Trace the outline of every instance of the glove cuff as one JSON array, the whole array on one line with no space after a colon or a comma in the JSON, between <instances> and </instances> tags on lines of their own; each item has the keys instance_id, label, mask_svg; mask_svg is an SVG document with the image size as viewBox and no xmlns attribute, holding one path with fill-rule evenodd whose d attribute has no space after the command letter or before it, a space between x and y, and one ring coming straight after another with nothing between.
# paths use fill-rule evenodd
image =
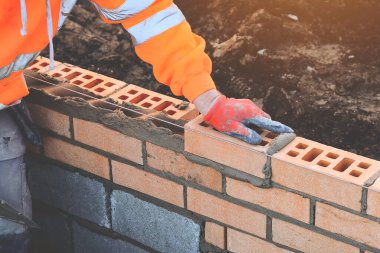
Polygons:
<instances>
[{"instance_id":1,"label":"glove cuff","mask_svg":"<svg viewBox=\"0 0 380 253\"><path fill-rule=\"evenodd\" d=\"M211 121L211 120L216 112L218 111L222 104L223 104L228 100L225 95L221 95L217 100L213 106L209 111L204 117L204 120L208 122Z\"/></svg>"}]
</instances>

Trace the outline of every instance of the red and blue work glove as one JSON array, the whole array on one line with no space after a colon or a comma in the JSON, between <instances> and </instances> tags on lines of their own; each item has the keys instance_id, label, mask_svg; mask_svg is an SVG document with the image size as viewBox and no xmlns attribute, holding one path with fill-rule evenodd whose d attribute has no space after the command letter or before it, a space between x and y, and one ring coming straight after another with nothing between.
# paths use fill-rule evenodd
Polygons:
<instances>
[{"instance_id":1,"label":"red and blue work glove","mask_svg":"<svg viewBox=\"0 0 380 253\"><path fill-rule=\"evenodd\" d=\"M260 144L262 140L261 136L253 130L247 127L249 125L255 125L258 127L277 133L293 133L294 131L289 127L279 122L271 120L271 117L263 111L249 99L239 99L227 98L215 90L210 91L205 93L198 97L194 102L200 111L204 115L204 120L212 125L217 130L223 133L237 138L251 144Z\"/></svg>"}]
</instances>

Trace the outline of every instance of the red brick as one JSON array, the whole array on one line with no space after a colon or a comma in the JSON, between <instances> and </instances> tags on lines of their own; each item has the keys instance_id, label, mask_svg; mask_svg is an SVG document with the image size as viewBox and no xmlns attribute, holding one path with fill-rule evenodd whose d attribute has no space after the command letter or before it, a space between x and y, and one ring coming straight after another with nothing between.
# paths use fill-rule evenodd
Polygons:
<instances>
[{"instance_id":1,"label":"red brick","mask_svg":"<svg viewBox=\"0 0 380 253\"><path fill-rule=\"evenodd\" d=\"M367 211L368 214L374 216L378 218L380 218L380 179L378 179L375 183L375 184L371 186L368 190L368 197L367 202L368 206Z\"/></svg>"},{"instance_id":2,"label":"red brick","mask_svg":"<svg viewBox=\"0 0 380 253\"><path fill-rule=\"evenodd\" d=\"M188 152L231 167L238 170L254 175L261 178L264 178L263 169L267 160L266 154L269 144L273 139L266 137L274 134L265 131L261 134L264 139L263 146L259 145L251 145L237 139L218 132L205 124L201 115L194 120L185 125L185 150Z\"/></svg>"},{"instance_id":3,"label":"red brick","mask_svg":"<svg viewBox=\"0 0 380 253\"><path fill-rule=\"evenodd\" d=\"M60 135L70 138L71 134L70 133L70 125L69 116L63 114L52 110L42 106L35 104L29 104L29 108L32 116L33 121L39 126L43 128L48 129Z\"/></svg>"},{"instance_id":4,"label":"red brick","mask_svg":"<svg viewBox=\"0 0 380 253\"><path fill-rule=\"evenodd\" d=\"M288 216L301 221L307 223L309 222L310 206L310 200L299 195L276 188L266 189L259 188L247 183L229 178L227 178L227 194L233 197L237 198L259 205L263 207Z\"/></svg>"},{"instance_id":5,"label":"red brick","mask_svg":"<svg viewBox=\"0 0 380 253\"><path fill-rule=\"evenodd\" d=\"M44 150L46 156L70 165L84 170L104 178L109 179L109 163L107 158L94 152L85 149L60 140L55 138L46 136L44 139Z\"/></svg>"},{"instance_id":6,"label":"red brick","mask_svg":"<svg viewBox=\"0 0 380 253\"><path fill-rule=\"evenodd\" d=\"M358 253L358 249L352 246L317 233L298 226L293 224L288 223L277 219L272 219L272 227L273 241L304 252L317 253L323 252L324 253L333 253L338 252L351 253Z\"/></svg>"},{"instance_id":7,"label":"red brick","mask_svg":"<svg viewBox=\"0 0 380 253\"><path fill-rule=\"evenodd\" d=\"M273 181L287 187L321 198L355 210L360 211L361 207L361 194L364 183L380 169L380 162L360 156L324 145L302 138L297 137L294 141L278 153L273 156L272 163Z\"/></svg>"},{"instance_id":8,"label":"red brick","mask_svg":"<svg viewBox=\"0 0 380 253\"><path fill-rule=\"evenodd\" d=\"M112 166L113 180L115 183L135 190L162 200L181 207L184 207L183 190L183 186L168 180L142 170L140 170L132 166L118 162L112 160Z\"/></svg>"},{"instance_id":9,"label":"red brick","mask_svg":"<svg viewBox=\"0 0 380 253\"><path fill-rule=\"evenodd\" d=\"M316 226L321 228L344 236L376 248L380 248L380 223L353 214L336 208L319 202L318 201L316 209Z\"/></svg>"},{"instance_id":10,"label":"red brick","mask_svg":"<svg viewBox=\"0 0 380 253\"><path fill-rule=\"evenodd\" d=\"M127 103L135 104L134 105L141 108L150 109L166 113L168 117L175 119L179 119L190 120L198 116L199 113L194 104L189 104L188 107L182 110L179 109L175 106L181 105L184 101L151 91L138 86L132 85L128 85L128 86L120 90L111 96L109 96L120 104Z\"/></svg>"},{"instance_id":11,"label":"red brick","mask_svg":"<svg viewBox=\"0 0 380 253\"><path fill-rule=\"evenodd\" d=\"M210 222L206 222L205 227L205 241L209 243L220 248L220 249L224 249L225 245L225 228L217 224Z\"/></svg>"},{"instance_id":12,"label":"red brick","mask_svg":"<svg viewBox=\"0 0 380 253\"><path fill-rule=\"evenodd\" d=\"M265 215L240 206L221 199L214 196L197 190L192 188L188 188L187 195L188 209L192 211L240 229L247 232L258 235L258 236L265 237L266 231L266 217Z\"/></svg>"},{"instance_id":13,"label":"red brick","mask_svg":"<svg viewBox=\"0 0 380 253\"><path fill-rule=\"evenodd\" d=\"M148 161L148 165L156 169L173 174L174 175L204 186L216 191L222 191L222 177L221 173L210 167L200 165L193 163L188 160L181 154L175 152L155 145L147 142Z\"/></svg>"},{"instance_id":14,"label":"red brick","mask_svg":"<svg viewBox=\"0 0 380 253\"><path fill-rule=\"evenodd\" d=\"M247 253L279 253L292 252L287 250L280 248L275 245L256 237L251 236L235 230L228 228L227 233L228 250L232 252Z\"/></svg>"},{"instance_id":15,"label":"red brick","mask_svg":"<svg viewBox=\"0 0 380 253\"><path fill-rule=\"evenodd\" d=\"M139 140L125 135L119 132L110 129L105 127L100 124L95 123L74 118L74 138L78 141L88 145L105 151L110 153L124 158L139 164L143 164L142 151L142 142Z\"/></svg>"},{"instance_id":16,"label":"red brick","mask_svg":"<svg viewBox=\"0 0 380 253\"><path fill-rule=\"evenodd\" d=\"M49 71L50 67L50 60L47 58L40 56L38 56L28 67L27 69L36 72L45 73ZM62 63L58 61L54 61L55 63L55 67L57 67L61 65Z\"/></svg>"}]
</instances>

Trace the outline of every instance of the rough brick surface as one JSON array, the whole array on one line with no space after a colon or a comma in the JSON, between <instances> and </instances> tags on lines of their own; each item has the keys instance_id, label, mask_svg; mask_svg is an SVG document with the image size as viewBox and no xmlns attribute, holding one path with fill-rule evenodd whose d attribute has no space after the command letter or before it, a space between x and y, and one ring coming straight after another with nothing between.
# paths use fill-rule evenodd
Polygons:
<instances>
[{"instance_id":1,"label":"rough brick surface","mask_svg":"<svg viewBox=\"0 0 380 253\"><path fill-rule=\"evenodd\" d=\"M293 224L288 223L284 221L276 219L272 219L272 225L273 241L290 247L299 250L303 252L318 253L322 252L331 253L340 252L351 253L358 253L358 249L352 246L317 233L303 228Z\"/></svg>"},{"instance_id":2,"label":"rough brick surface","mask_svg":"<svg viewBox=\"0 0 380 253\"><path fill-rule=\"evenodd\" d=\"M248 232L254 234L265 237L266 231L266 216L243 207L234 204L218 198L209 194L202 192L192 188L188 188L187 195L188 209L192 211L203 215Z\"/></svg>"},{"instance_id":3,"label":"rough brick surface","mask_svg":"<svg viewBox=\"0 0 380 253\"><path fill-rule=\"evenodd\" d=\"M275 245L261 239L240 232L229 228L227 230L227 237L228 245L227 243L228 250L232 252L247 253L279 253L292 252L287 250L280 248Z\"/></svg>"},{"instance_id":4,"label":"rough brick surface","mask_svg":"<svg viewBox=\"0 0 380 253\"><path fill-rule=\"evenodd\" d=\"M225 231L224 227L214 223L210 222L206 222L205 225L205 238L206 242L207 242L222 249L226 248L225 247Z\"/></svg>"},{"instance_id":5,"label":"rough brick surface","mask_svg":"<svg viewBox=\"0 0 380 253\"><path fill-rule=\"evenodd\" d=\"M51 206L59 208L67 212L91 221L100 225L108 227L109 223L106 210L106 193L103 185L97 181L80 175L79 173L75 173L62 169L55 165L33 161L29 159L28 167L29 171L30 185L33 198L37 199Z\"/></svg>"},{"instance_id":6,"label":"rough brick surface","mask_svg":"<svg viewBox=\"0 0 380 253\"><path fill-rule=\"evenodd\" d=\"M375 184L370 187L368 191L368 195L367 204L368 204L367 213L370 215L380 218L380 179L378 179L375 183Z\"/></svg>"},{"instance_id":7,"label":"rough brick surface","mask_svg":"<svg viewBox=\"0 0 380 253\"><path fill-rule=\"evenodd\" d=\"M39 126L43 128L48 129L60 135L70 138L71 134L70 133L70 127L69 116L60 113L39 105L35 104L29 104L29 107L33 121Z\"/></svg>"},{"instance_id":8,"label":"rough brick surface","mask_svg":"<svg viewBox=\"0 0 380 253\"><path fill-rule=\"evenodd\" d=\"M200 165L193 163L188 160L181 154L175 152L155 145L147 142L148 162L149 166L162 171L170 173L174 175L196 183L204 186L216 191L222 191L222 177L221 173L210 167Z\"/></svg>"},{"instance_id":9,"label":"rough brick surface","mask_svg":"<svg viewBox=\"0 0 380 253\"><path fill-rule=\"evenodd\" d=\"M46 156L70 165L87 171L91 173L107 179L109 179L109 163L107 158L94 152L85 149L52 137L44 136L44 150Z\"/></svg>"},{"instance_id":10,"label":"rough brick surface","mask_svg":"<svg viewBox=\"0 0 380 253\"><path fill-rule=\"evenodd\" d=\"M119 191L114 191L111 198L112 208L112 224L114 230L161 252L198 252L199 248L200 226L193 221L187 218L137 198L130 194Z\"/></svg>"},{"instance_id":11,"label":"rough brick surface","mask_svg":"<svg viewBox=\"0 0 380 253\"><path fill-rule=\"evenodd\" d=\"M74 222L73 227L73 232L74 252L83 253L94 253L117 252L121 252L145 253L148 252L130 243L120 240L105 236L105 235L98 234Z\"/></svg>"},{"instance_id":12,"label":"rough brick surface","mask_svg":"<svg viewBox=\"0 0 380 253\"><path fill-rule=\"evenodd\" d=\"M227 192L230 196L244 200L261 206L274 211L291 217L307 223L309 222L310 208L310 200L299 195L276 188L266 189L262 189L254 186L248 183L243 182L229 178L227 178Z\"/></svg>"},{"instance_id":13,"label":"rough brick surface","mask_svg":"<svg viewBox=\"0 0 380 253\"><path fill-rule=\"evenodd\" d=\"M32 252L46 252L67 253L71 252L71 241L70 230L68 221L67 217L57 212L50 210L34 209L33 212L33 220L39 225L41 229L34 232L33 236L32 247Z\"/></svg>"},{"instance_id":14,"label":"rough brick surface","mask_svg":"<svg viewBox=\"0 0 380 253\"><path fill-rule=\"evenodd\" d=\"M88 145L105 151L116 155L137 163L142 164L143 163L142 154L142 143L140 140L130 137L118 132L105 127L99 124L74 118L74 138L78 141Z\"/></svg>"},{"instance_id":15,"label":"rough brick surface","mask_svg":"<svg viewBox=\"0 0 380 253\"><path fill-rule=\"evenodd\" d=\"M263 142L264 146L258 145L251 145L232 137L223 134L207 126L203 121L203 117L199 116L194 120L185 125L185 151L231 167L238 170L254 175L261 178L265 178L262 171L267 160L266 154L265 153L268 148L268 144L272 140L264 136L269 135L269 132L263 132L262 136L267 141Z\"/></svg>"},{"instance_id":16,"label":"rough brick surface","mask_svg":"<svg viewBox=\"0 0 380 253\"><path fill-rule=\"evenodd\" d=\"M278 153L273 156L272 161L272 170L273 174L272 179L275 182L290 188L321 198L358 211L361 209L361 197L362 191L361 186L380 169L379 162L331 147L314 142L303 138L297 137L294 141Z\"/></svg>"},{"instance_id":17,"label":"rough brick surface","mask_svg":"<svg viewBox=\"0 0 380 253\"><path fill-rule=\"evenodd\" d=\"M321 228L344 236L376 248L380 249L380 223L347 212L322 203L318 202L316 208L316 220L315 225Z\"/></svg>"},{"instance_id":18,"label":"rough brick surface","mask_svg":"<svg viewBox=\"0 0 380 253\"><path fill-rule=\"evenodd\" d=\"M165 201L178 206L182 207L184 206L183 193L183 186L168 180L126 164L120 163L112 160L113 179L115 183L119 184L143 193Z\"/></svg>"}]
</instances>

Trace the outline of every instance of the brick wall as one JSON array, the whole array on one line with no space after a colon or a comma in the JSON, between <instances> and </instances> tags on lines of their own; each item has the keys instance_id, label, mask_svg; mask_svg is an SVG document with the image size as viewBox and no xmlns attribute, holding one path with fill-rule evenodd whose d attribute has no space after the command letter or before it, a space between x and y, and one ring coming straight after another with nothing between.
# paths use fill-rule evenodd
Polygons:
<instances>
[{"instance_id":1,"label":"brick wall","mask_svg":"<svg viewBox=\"0 0 380 253\"><path fill-rule=\"evenodd\" d=\"M28 154L29 179L34 201L34 218L43 227L37 235L34 244L35 253L47 248L55 252L291 252L380 252L380 162L298 137L277 153L269 155L268 151L278 139L277 135L266 131L261 133L264 139L262 145L252 146L216 132L199 118L193 105L187 105L177 100L66 64L58 63L58 70L50 71L45 68L46 59L40 57L29 69L27 78L31 88L31 94L28 99L33 117L43 133L44 147L40 150L30 147ZM107 102L111 100L128 108L124 110ZM54 82L57 86L47 85L43 80ZM65 89L68 88L85 94L84 96Z\"/></svg>"}]
</instances>

